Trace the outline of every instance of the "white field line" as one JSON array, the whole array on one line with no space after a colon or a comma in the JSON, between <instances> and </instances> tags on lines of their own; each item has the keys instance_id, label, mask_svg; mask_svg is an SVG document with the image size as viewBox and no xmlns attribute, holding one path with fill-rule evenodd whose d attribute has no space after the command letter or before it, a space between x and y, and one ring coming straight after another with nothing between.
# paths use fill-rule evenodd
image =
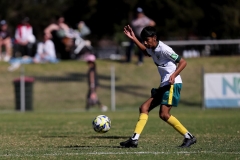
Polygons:
<instances>
[{"instance_id":1,"label":"white field line","mask_svg":"<svg viewBox=\"0 0 240 160\"><path fill-rule=\"evenodd\" d=\"M130 155L135 154L147 154L160 155L179 154L223 154L236 155L240 155L240 152L219 152L213 151L215 152L210 151L192 152L184 151L180 151L182 152L96 152L78 153L61 153L43 154L9 154L1 154L0 157L26 157L43 156L41 157L49 156L53 156L68 155L72 156L83 155L119 155L126 154Z\"/></svg>"}]
</instances>

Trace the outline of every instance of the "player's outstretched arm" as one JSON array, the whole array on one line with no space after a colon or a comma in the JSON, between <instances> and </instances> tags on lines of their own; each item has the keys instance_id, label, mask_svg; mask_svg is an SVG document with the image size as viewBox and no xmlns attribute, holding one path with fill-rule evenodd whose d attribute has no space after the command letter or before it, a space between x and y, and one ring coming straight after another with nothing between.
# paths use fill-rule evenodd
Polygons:
<instances>
[{"instance_id":1,"label":"player's outstretched arm","mask_svg":"<svg viewBox=\"0 0 240 160\"><path fill-rule=\"evenodd\" d=\"M126 36L132 40L133 40L134 43L144 52L146 52L146 48L136 37L132 29L129 25L128 25L124 27L124 32Z\"/></svg>"}]
</instances>

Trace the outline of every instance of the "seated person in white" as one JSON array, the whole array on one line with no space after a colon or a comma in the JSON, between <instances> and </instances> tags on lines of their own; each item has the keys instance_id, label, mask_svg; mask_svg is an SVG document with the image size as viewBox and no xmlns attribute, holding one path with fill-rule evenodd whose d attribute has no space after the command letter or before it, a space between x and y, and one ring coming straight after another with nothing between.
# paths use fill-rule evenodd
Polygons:
<instances>
[{"instance_id":1,"label":"seated person in white","mask_svg":"<svg viewBox=\"0 0 240 160\"><path fill-rule=\"evenodd\" d=\"M33 63L45 63L47 62L54 63L58 62L58 59L56 57L56 53L54 44L50 38L48 34L44 34L44 38L43 42L39 42L37 48L37 52L35 56L34 55Z\"/></svg>"},{"instance_id":2,"label":"seated person in white","mask_svg":"<svg viewBox=\"0 0 240 160\"><path fill-rule=\"evenodd\" d=\"M50 39L49 35L45 34L44 33L43 42L39 42L37 48L37 52L33 58L29 56L24 56L20 58L11 58L9 62L11 65L8 69L9 71L13 71L19 68L21 64L39 63L55 63L59 62L59 61L56 56L55 48L54 43Z\"/></svg>"}]
</instances>

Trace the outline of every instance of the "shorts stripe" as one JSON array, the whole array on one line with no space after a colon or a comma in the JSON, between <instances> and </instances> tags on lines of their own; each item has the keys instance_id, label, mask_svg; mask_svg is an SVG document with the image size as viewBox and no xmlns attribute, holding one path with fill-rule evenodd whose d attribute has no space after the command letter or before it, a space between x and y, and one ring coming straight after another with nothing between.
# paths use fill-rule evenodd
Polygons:
<instances>
[{"instance_id":1,"label":"shorts stripe","mask_svg":"<svg viewBox=\"0 0 240 160\"><path fill-rule=\"evenodd\" d=\"M173 91L174 85L171 85L169 92L168 104L171 105L172 105Z\"/></svg>"}]
</instances>

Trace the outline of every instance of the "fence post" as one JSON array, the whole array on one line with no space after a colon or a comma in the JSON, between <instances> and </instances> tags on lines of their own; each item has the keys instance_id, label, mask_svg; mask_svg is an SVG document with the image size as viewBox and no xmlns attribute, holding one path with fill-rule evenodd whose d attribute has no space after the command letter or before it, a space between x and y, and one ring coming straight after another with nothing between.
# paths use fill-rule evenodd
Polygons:
<instances>
[{"instance_id":1,"label":"fence post","mask_svg":"<svg viewBox=\"0 0 240 160\"><path fill-rule=\"evenodd\" d=\"M21 73L20 78L20 103L21 101L20 106L20 110L21 112L25 112L25 82L24 78L25 80L24 69L24 65L21 65L21 71L20 75Z\"/></svg>"},{"instance_id":2,"label":"fence post","mask_svg":"<svg viewBox=\"0 0 240 160\"><path fill-rule=\"evenodd\" d=\"M204 76L205 70L204 72L204 67L202 67L201 71L202 75L201 73L202 84L202 88L201 92L202 98L202 109L205 110L205 101L204 88Z\"/></svg>"},{"instance_id":3,"label":"fence post","mask_svg":"<svg viewBox=\"0 0 240 160\"><path fill-rule=\"evenodd\" d=\"M113 65L111 68L111 110L114 111L115 111L116 107L115 106L115 69Z\"/></svg>"}]
</instances>

